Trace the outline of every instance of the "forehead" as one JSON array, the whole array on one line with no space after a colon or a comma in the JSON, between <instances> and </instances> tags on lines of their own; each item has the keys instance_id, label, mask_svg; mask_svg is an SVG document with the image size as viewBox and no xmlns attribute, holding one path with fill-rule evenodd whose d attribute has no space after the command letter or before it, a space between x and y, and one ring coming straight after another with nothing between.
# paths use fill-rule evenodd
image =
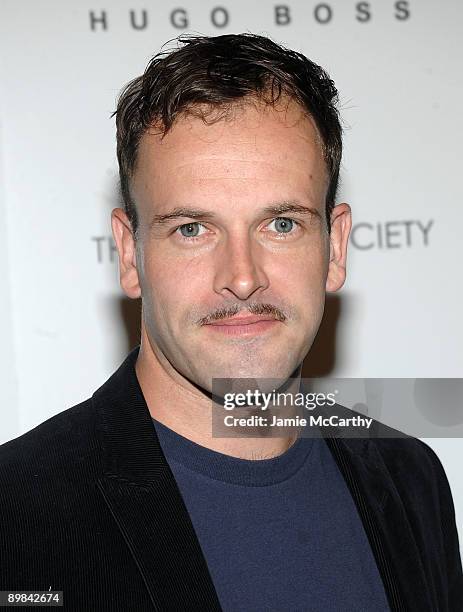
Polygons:
<instances>
[{"instance_id":1,"label":"forehead","mask_svg":"<svg viewBox=\"0 0 463 612\"><path fill-rule=\"evenodd\" d=\"M218 197L228 190L247 192L276 188L293 191L287 197L298 195L294 191L326 192L327 176L320 136L312 119L306 115L298 104L289 99L273 107L260 103L234 105L227 114L218 120L214 115L206 116L206 123L201 116L189 114L179 115L170 131L163 137L161 131L155 127L145 132L139 144L136 168L132 183L136 200L156 201L160 205L172 199L190 197L194 194L212 192ZM315 198L323 194L312 194Z\"/></svg>"}]
</instances>

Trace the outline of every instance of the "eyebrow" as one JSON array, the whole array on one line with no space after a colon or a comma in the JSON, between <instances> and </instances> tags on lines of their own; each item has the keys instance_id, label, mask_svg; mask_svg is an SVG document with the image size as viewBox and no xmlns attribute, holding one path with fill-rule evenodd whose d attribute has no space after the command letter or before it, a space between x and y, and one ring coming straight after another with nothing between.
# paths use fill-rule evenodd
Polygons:
<instances>
[{"instance_id":1,"label":"eyebrow","mask_svg":"<svg viewBox=\"0 0 463 612\"><path fill-rule=\"evenodd\" d=\"M199 218L205 220L212 220L217 217L216 213L206 210L187 206L185 207L176 207L171 212L161 215L154 215L149 225L150 229L157 225L161 225L171 220L181 218ZM321 213L315 208L302 205L296 201L285 201L269 205L257 211L262 214L268 214L278 216L287 213L300 214L315 217L322 221Z\"/></svg>"}]
</instances>

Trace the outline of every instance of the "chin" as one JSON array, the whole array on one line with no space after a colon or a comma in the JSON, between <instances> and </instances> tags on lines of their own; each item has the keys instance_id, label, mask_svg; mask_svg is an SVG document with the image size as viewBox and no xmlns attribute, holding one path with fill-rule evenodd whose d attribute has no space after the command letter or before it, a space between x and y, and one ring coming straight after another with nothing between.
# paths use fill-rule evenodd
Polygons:
<instances>
[{"instance_id":1,"label":"chin","mask_svg":"<svg viewBox=\"0 0 463 612\"><path fill-rule=\"evenodd\" d=\"M238 379L243 378L266 379L283 379L282 382L290 377L296 369L299 364L282 364L281 360L278 362L274 362L270 364L266 364L262 363L245 365L233 367L234 366L226 366L220 370L216 368L213 374L213 378L229 378ZM269 384L271 387L271 380Z\"/></svg>"}]
</instances>

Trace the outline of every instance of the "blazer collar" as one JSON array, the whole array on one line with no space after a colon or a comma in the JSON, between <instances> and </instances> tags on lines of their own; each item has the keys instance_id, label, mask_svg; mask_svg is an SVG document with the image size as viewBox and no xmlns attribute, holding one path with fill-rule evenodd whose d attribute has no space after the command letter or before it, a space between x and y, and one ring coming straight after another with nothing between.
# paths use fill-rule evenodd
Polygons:
<instances>
[{"instance_id":1,"label":"blazer collar","mask_svg":"<svg viewBox=\"0 0 463 612\"><path fill-rule=\"evenodd\" d=\"M163 453L145 400L136 375L135 364L139 351L137 345L114 373L92 396L102 456L102 468L97 485L138 566L156 610L201 609L213 612L221 609L209 571L190 518L171 470ZM336 427L328 432L322 428L322 434L350 490L369 540L383 580L392 610L431 610L423 568L414 536L399 494L373 438L345 438ZM376 435L389 437L393 431L375 420ZM353 415L351 410L336 404L336 412L341 416Z\"/></svg>"}]
</instances>

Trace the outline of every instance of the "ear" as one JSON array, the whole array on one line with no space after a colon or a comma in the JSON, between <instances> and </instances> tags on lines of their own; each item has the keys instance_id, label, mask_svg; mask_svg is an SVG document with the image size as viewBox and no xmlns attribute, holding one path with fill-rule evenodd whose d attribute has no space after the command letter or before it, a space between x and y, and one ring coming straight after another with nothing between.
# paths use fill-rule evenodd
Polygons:
<instances>
[{"instance_id":1,"label":"ear","mask_svg":"<svg viewBox=\"0 0 463 612\"><path fill-rule=\"evenodd\" d=\"M136 261L136 247L133 235L131 224L124 210L120 208L114 208L111 214L111 223L113 236L117 247L119 262L120 284L127 297L135 299L141 297L141 291Z\"/></svg>"},{"instance_id":2,"label":"ear","mask_svg":"<svg viewBox=\"0 0 463 612\"><path fill-rule=\"evenodd\" d=\"M352 223L350 205L343 203L334 207L331 216L330 251L330 257L326 285L326 292L334 292L341 288L345 281L346 275L346 264L348 240Z\"/></svg>"}]
</instances>

